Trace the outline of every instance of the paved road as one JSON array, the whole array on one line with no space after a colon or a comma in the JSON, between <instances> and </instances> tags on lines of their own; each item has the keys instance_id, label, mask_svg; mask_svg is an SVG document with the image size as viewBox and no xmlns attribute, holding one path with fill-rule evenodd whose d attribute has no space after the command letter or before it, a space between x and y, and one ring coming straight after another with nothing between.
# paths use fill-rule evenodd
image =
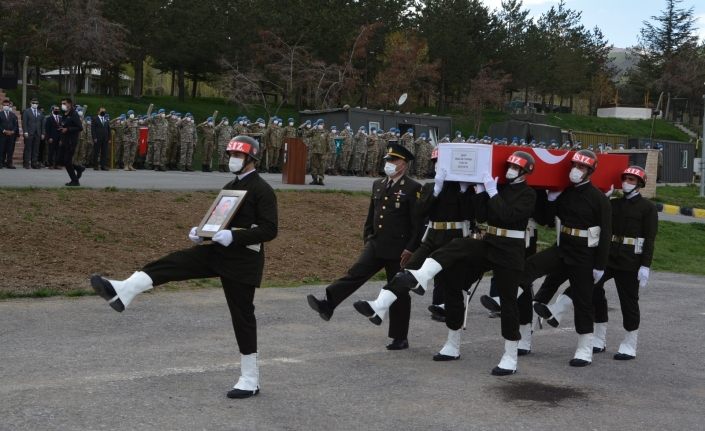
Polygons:
<instances>
[{"instance_id":1,"label":"paved road","mask_svg":"<svg viewBox=\"0 0 705 431\"><path fill-rule=\"evenodd\" d=\"M159 172L140 170L133 172L126 172L121 170L103 171L95 171L91 169L86 171L81 181L82 187L97 188L115 187L119 189L152 190L218 190L233 177L228 173L178 172L173 171ZM56 187L62 187L68 180L65 170L26 170L21 168L14 170L0 169L0 187L26 187L30 186L47 188ZM325 178L326 186L294 185L283 183L281 174L263 174L264 178L276 189L319 190L371 191L373 178L363 177L329 176ZM681 223L705 223L705 219L678 215L659 213L659 219Z\"/></svg>"},{"instance_id":2,"label":"paved road","mask_svg":"<svg viewBox=\"0 0 705 431\"><path fill-rule=\"evenodd\" d=\"M220 290L162 291L141 296L126 313L116 314L98 297L0 301L0 430L194 430L198 429L317 430L495 430L597 429L601 430L702 429L705 394L705 278L655 272L652 282L642 294L642 323L637 360L622 363L611 358L622 336L621 315L612 308L607 353L596 355L592 365L581 370L567 366L577 341L569 319L565 328L542 330L535 334L533 353L519 362L519 374L501 379L488 374L501 355L498 319L488 319L475 299L471 305L468 330L464 334L461 360L438 364L430 359L445 340L445 326L429 319L425 310L430 298L414 296L409 351L386 352L386 328L373 326L352 309L352 299L374 295L380 284L368 284L339 308L330 322L324 322L306 305L305 294L322 291L321 287L261 289L256 296L261 364L261 395L249 400L227 400L225 393L237 378L239 364L224 298ZM610 307L618 306L614 291L608 283ZM478 290L486 293L487 281Z\"/></svg>"}]
</instances>

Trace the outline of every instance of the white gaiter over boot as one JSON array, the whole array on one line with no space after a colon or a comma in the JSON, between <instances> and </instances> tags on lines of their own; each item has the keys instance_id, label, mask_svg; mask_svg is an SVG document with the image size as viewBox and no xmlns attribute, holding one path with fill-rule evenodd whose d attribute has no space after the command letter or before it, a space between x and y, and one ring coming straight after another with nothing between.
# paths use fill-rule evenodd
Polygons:
<instances>
[{"instance_id":1,"label":"white gaiter over boot","mask_svg":"<svg viewBox=\"0 0 705 431\"><path fill-rule=\"evenodd\" d=\"M128 306L137 295L153 288L153 284L152 280L145 272L137 271L128 278L123 281L109 280L119 298L125 307L126 309Z\"/></svg>"},{"instance_id":2,"label":"white gaiter over boot","mask_svg":"<svg viewBox=\"0 0 705 431\"><path fill-rule=\"evenodd\" d=\"M518 341L505 340L505 351L498 365L498 367L504 370L516 371L517 367L517 357Z\"/></svg>"},{"instance_id":3,"label":"white gaiter over boot","mask_svg":"<svg viewBox=\"0 0 705 431\"><path fill-rule=\"evenodd\" d=\"M619 353L633 357L635 357L636 353L638 333L638 328L637 330L626 332L625 337L619 347L618 352Z\"/></svg>"},{"instance_id":4,"label":"white gaiter over boot","mask_svg":"<svg viewBox=\"0 0 705 431\"><path fill-rule=\"evenodd\" d=\"M532 331L532 324L523 324L525 325L520 325L519 329L521 337L518 343L518 349L524 351L523 354L527 354L531 351Z\"/></svg>"},{"instance_id":5,"label":"white gaiter over boot","mask_svg":"<svg viewBox=\"0 0 705 431\"><path fill-rule=\"evenodd\" d=\"M418 270L408 270L416 279L418 283L424 291L429 291L433 286L433 279L442 269L441 265L438 262L431 258L427 258L422 265Z\"/></svg>"},{"instance_id":6,"label":"white gaiter over boot","mask_svg":"<svg viewBox=\"0 0 705 431\"><path fill-rule=\"evenodd\" d=\"M574 359L585 361L591 363L592 361L593 333L586 334L578 334L578 343L576 351L574 357Z\"/></svg>"},{"instance_id":7,"label":"white gaiter over boot","mask_svg":"<svg viewBox=\"0 0 705 431\"><path fill-rule=\"evenodd\" d=\"M566 312L572 310L573 306L572 299L566 295L562 294L557 297L557 298L554 304L548 305L548 307L551 312L553 318L559 323L560 323L562 319Z\"/></svg>"},{"instance_id":8,"label":"white gaiter over boot","mask_svg":"<svg viewBox=\"0 0 705 431\"><path fill-rule=\"evenodd\" d=\"M259 387L259 373L257 363L257 353L253 353L247 355L241 354L241 375L238 381L233 388L248 391L256 391Z\"/></svg>"},{"instance_id":9,"label":"white gaiter over boot","mask_svg":"<svg viewBox=\"0 0 705 431\"><path fill-rule=\"evenodd\" d=\"M439 353L442 355L459 358L460 354L459 350L460 348L461 330L454 330L448 329L448 336L447 340L445 344L442 348Z\"/></svg>"},{"instance_id":10,"label":"white gaiter over boot","mask_svg":"<svg viewBox=\"0 0 705 431\"><path fill-rule=\"evenodd\" d=\"M606 345L606 341L607 321L602 323L595 323L594 328L593 347L600 351L604 351Z\"/></svg>"},{"instance_id":11,"label":"white gaiter over boot","mask_svg":"<svg viewBox=\"0 0 705 431\"><path fill-rule=\"evenodd\" d=\"M388 312L391 305L395 302L397 298L395 294L391 291L386 289L381 289L381 290L376 300L372 301L368 301L370 305L376 314L383 320Z\"/></svg>"}]
</instances>

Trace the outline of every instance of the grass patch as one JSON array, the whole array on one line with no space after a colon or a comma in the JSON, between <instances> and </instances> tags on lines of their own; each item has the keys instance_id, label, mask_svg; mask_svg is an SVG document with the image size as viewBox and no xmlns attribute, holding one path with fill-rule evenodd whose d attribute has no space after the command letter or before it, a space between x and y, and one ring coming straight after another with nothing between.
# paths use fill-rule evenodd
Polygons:
<instances>
[{"instance_id":1,"label":"grass patch","mask_svg":"<svg viewBox=\"0 0 705 431\"><path fill-rule=\"evenodd\" d=\"M24 292L0 291L0 300L28 298L44 298L60 296L73 297L78 297L96 295L92 290L79 289L67 291L49 288L43 288L30 292Z\"/></svg>"},{"instance_id":2,"label":"grass patch","mask_svg":"<svg viewBox=\"0 0 705 431\"><path fill-rule=\"evenodd\" d=\"M652 199L653 201L685 207L694 208L700 208L705 209L705 198L699 197L699 186L694 184L690 184L685 186L659 186L656 190L656 197Z\"/></svg>"}]
</instances>

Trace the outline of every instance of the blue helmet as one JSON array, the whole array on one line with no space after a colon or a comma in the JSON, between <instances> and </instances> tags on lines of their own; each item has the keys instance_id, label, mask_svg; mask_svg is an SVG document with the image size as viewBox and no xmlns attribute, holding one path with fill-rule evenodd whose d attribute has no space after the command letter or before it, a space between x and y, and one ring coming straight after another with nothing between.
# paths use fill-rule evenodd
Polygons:
<instances>
[{"instance_id":1,"label":"blue helmet","mask_svg":"<svg viewBox=\"0 0 705 431\"><path fill-rule=\"evenodd\" d=\"M407 131L407 132L412 134L414 133L414 129L413 128L409 128Z\"/></svg>"},{"instance_id":2,"label":"blue helmet","mask_svg":"<svg viewBox=\"0 0 705 431\"><path fill-rule=\"evenodd\" d=\"M165 109L161 108L158 110L158 114L161 114L166 112Z\"/></svg>"},{"instance_id":3,"label":"blue helmet","mask_svg":"<svg viewBox=\"0 0 705 431\"><path fill-rule=\"evenodd\" d=\"M288 118L288 122L294 122L294 119L290 117Z\"/></svg>"},{"instance_id":4,"label":"blue helmet","mask_svg":"<svg viewBox=\"0 0 705 431\"><path fill-rule=\"evenodd\" d=\"M208 122L212 122L213 121L213 117L211 116L212 117L208 117L206 121Z\"/></svg>"},{"instance_id":5,"label":"blue helmet","mask_svg":"<svg viewBox=\"0 0 705 431\"><path fill-rule=\"evenodd\" d=\"M128 115L133 115L134 113L135 112L131 109L127 111L127 115L130 116Z\"/></svg>"}]
</instances>

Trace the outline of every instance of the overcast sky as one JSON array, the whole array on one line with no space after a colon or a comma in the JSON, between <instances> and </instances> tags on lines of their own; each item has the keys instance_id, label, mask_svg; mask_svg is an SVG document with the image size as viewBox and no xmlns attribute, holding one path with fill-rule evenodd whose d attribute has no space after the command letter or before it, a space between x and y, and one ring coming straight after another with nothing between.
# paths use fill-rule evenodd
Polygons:
<instances>
[{"instance_id":1,"label":"overcast sky","mask_svg":"<svg viewBox=\"0 0 705 431\"><path fill-rule=\"evenodd\" d=\"M608 40L617 48L625 48L636 44L638 35L644 20L650 20L651 16L659 15L665 8L665 0L566 0L566 7L582 12L582 22L587 28L599 27L603 32ZM694 6L694 14L699 18L696 23L700 39L705 41L705 0L685 0L678 6L684 9ZM558 4L558 0L523 0L524 8L530 10L530 16L537 18L553 6ZM492 9L501 7L501 0L481 0Z\"/></svg>"}]
</instances>

